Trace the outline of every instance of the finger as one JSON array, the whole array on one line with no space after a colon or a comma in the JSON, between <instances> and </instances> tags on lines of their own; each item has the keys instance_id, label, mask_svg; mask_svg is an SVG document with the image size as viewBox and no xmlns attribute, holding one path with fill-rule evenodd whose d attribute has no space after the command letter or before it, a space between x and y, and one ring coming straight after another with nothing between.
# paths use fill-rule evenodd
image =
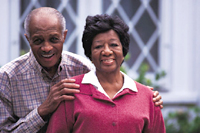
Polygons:
<instances>
[{"instance_id":1,"label":"finger","mask_svg":"<svg viewBox=\"0 0 200 133\"><path fill-rule=\"evenodd\" d=\"M154 93L153 92L153 97L157 97L159 94L159 92L157 91L153 91Z\"/></svg>"},{"instance_id":2,"label":"finger","mask_svg":"<svg viewBox=\"0 0 200 133\"><path fill-rule=\"evenodd\" d=\"M161 100L157 102L155 102L156 107L157 106L163 105L163 101Z\"/></svg>"},{"instance_id":3,"label":"finger","mask_svg":"<svg viewBox=\"0 0 200 133\"><path fill-rule=\"evenodd\" d=\"M54 108L58 108L57 107L60 103L61 102L64 100L73 100L76 98L72 95L68 94L62 94L64 95L59 95L53 98L52 98L51 102L53 103L49 105L52 105L50 106L55 105Z\"/></svg>"},{"instance_id":4,"label":"finger","mask_svg":"<svg viewBox=\"0 0 200 133\"><path fill-rule=\"evenodd\" d=\"M150 89L153 90L154 88L150 86L146 86Z\"/></svg>"},{"instance_id":5,"label":"finger","mask_svg":"<svg viewBox=\"0 0 200 133\"><path fill-rule=\"evenodd\" d=\"M71 83L64 83L58 87L59 89L57 90L64 90L62 89L69 91L79 91L80 85L79 84Z\"/></svg>"},{"instance_id":6,"label":"finger","mask_svg":"<svg viewBox=\"0 0 200 133\"><path fill-rule=\"evenodd\" d=\"M74 96L70 95L63 95L59 98L61 98L61 101L66 100L74 100L76 98Z\"/></svg>"},{"instance_id":7,"label":"finger","mask_svg":"<svg viewBox=\"0 0 200 133\"><path fill-rule=\"evenodd\" d=\"M158 102L163 98L159 95L153 98L153 102Z\"/></svg>"},{"instance_id":8,"label":"finger","mask_svg":"<svg viewBox=\"0 0 200 133\"><path fill-rule=\"evenodd\" d=\"M53 89L55 91L60 91L65 88L72 89L74 89L79 90L80 86L79 84L73 83L69 83L61 82L63 83L58 86L58 85L52 87L51 89Z\"/></svg>"},{"instance_id":9,"label":"finger","mask_svg":"<svg viewBox=\"0 0 200 133\"><path fill-rule=\"evenodd\" d=\"M76 81L76 80L72 78L69 79L67 78L64 79L60 81L62 82L73 83Z\"/></svg>"},{"instance_id":10,"label":"finger","mask_svg":"<svg viewBox=\"0 0 200 133\"><path fill-rule=\"evenodd\" d=\"M160 105L160 108L163 109L163 105Z\"/></svg>"},{"instance_id":11,"label":"finger","mask_svg":"<svg viewBox=\"0 0 200 133\"><path fill-rule=\"evenodd\" d=\"M68 95L66 94L70 95L75 94L80 92L80 90L78 89L64 88L61 90L61 95Z\"/></svg>"},{"instance_id":12,"label":"finger","mask_svg":"<svg viewBox=\"0 0 200 133\"><path fill-rule=\"evenodd\" d=\"M63 84L64 83L75 83L76 80L74 79L66 79L68 78L62 80L56 84L55 85L55 86L59 86Z\"/></svg>"}]
</instances>

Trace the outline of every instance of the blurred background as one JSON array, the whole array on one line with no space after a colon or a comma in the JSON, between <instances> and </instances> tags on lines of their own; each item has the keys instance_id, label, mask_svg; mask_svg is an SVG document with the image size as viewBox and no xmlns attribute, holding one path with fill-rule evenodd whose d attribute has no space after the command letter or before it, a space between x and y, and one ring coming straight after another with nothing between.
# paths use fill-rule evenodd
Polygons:
<instances>
[{"instance_id":1,"label":"blurred background","mask_svg":"<svg viewBox=\"0 0 200 133\"><path fill-rule=\"evenodd\" d=\"M82 47L81 40L86 17L89 15L103 14L116 15L120 17L129 27L130 38L131 40L129 53L122 67L122 70L135 80L147 85L153 86L157 90L159 91L164 103L163 115L166 121L167 132L193 133L200 132L199 126L200 124L200 113L199 109L200 103L200 33L200 0L0 0L0 64L1 66L25 53L29 51L30 47L24 36L24 30L23 26L24 20L28 13L33 9L44 6L53 7L62 13L66 19L66 25L68 32L66 40L64 45L64 49L78 54L84 56L84 52Z\"/></svg>"}]
</instances>

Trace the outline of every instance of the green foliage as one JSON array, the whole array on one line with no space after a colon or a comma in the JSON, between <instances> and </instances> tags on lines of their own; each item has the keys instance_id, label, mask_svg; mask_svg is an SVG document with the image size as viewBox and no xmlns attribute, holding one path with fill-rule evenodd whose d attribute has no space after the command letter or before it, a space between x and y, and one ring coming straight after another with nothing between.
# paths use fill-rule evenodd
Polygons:
<instances>
[{"instance_id":1,"label":"green foliage","mask_svg":"<svg viewBox=\"0 0 200 133\"><path fill-rule=\"evenodd\" d=\"M186 111L180 111L170 112L168 115L165 119L166 133L200 133L200 108L198 107L193 107ZM154 87L154 90L160 87L157 85L150 80L151 79L146 78L146 73L148 72L149 68L148 64L144 63L140 66L139 71L139 77L135 80L143 84ZM155 74L155 81L157 81L166 76L166 75L165 71L162 71ZM122 71L125 73L127 73L124 67L121 67L121 71ZM130 57L129 53L128 55L125 59L126 60L128 60Z\"/></svg>"},{"instance_id":2,"label":"green foliage","mask_svg":"<svg viewBox=\"0 0 200 133\"><path fill-rule=\"evenodd\" d=\"M154 87L154 91L155 90L159 89L159 85L156 85L158 84L152 82L152 80L145 77L147 72L149 69L149 65L146 63L142 63L142 64L139 69L139 76L136 80L136 81L145 85ZM157 72L155 75L155 81L157 81L166 76L166 75L165 71L160 71L162 72Z\"/></svg>"},{"instance_id":3,"label":"green foliage","mask_svg":"<svg viewBox=\"0 0 200 133\"><path fill-rule=\"evenodd\" d=\"M166 133L200 133L200 108L198 107L193 107L186 111L178 111L169 113L167 118L165 118Z\"/></svg>"},{"instance_id":4,"label":"green foliage","mask_svg":"<svg viewBox=\"0 0 200 133\"><path fill-rule=\"evenodd\" d=\"M20 50L20 55L23 55L27 53L25 50Z\"/></svg>"},{"instance_id":5,"label":"green foliage","mask_svg":"<svg viewBox=\"0 0 200 133\"><path fill-rule=\"evenodd\" d=\"M158 80L166 76L166 72L164 71L159 72L161 73L156 73L156 75L155 79Z\"/></svg>"},{"instance_id":6,"label":"green foliage","mask_svg":"<svg viewBox=\"0 0 200 133\"><path fill-rule=\"evenodd\" d=\"M158 90L159 86L159 84L158 86L155 82L154 84L151 79L146 78L146 73L147 73L149 69L149 65L146 63L142 63L139 69L139 77L136 79L135 80L140 83L145 85L150 86L154 88L154 90ZM157 81L166 76L166 75L165 71L162 71L155 74L155 81ZM125 58L124 60L126 61L130 59L130 54L128 53ZM127 73L126 69L122 66L121 66L120 70L125 73Z\"/></svg>"},{"instance_id":7,"label":"green foliage","mask_svg":"<svg viewBox=\"0 0 200 133\"><path fill-rule=\"evenodd\" d=\"M149 66L145 63L144 63L140 66L139 71L139 76L136 80L136 81L145 85L152 86L153 85L151 80L145 77L146 73L149 69Z\"/></svg>"},{"instance_id":8,"label":"green foliage","mask_svg":"<svg viewBox=\"0 0 200 133\"><path fill-rule=\"evenodd\" d=\"M122 73L127 73L125 68L121 66L120 69L120 71L124 72Z\"/></svg>"},{"instance_id":9,"label":"green foliage","mask_svg":"<svg viewBox=\"0 0 200 133\"><path fill-rule=\"evenodd\" d=\"M124 61L126 61L130 59L130 54L128 52L124 59ZM120 69L122 72L127 73L126 69L122 66L121 65Z\"/></svg>"}]
</instances>

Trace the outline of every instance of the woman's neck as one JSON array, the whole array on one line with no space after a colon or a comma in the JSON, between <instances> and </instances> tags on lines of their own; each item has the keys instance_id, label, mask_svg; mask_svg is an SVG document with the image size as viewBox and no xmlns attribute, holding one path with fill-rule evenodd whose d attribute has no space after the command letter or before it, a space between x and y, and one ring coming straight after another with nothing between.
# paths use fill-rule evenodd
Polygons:
<instances>
[{"instance_id":1,"label":"woman's neck","mask_svg":"<svg viewBox=\"0 0 200 133\"><path fill-rule=\"evenodd\" d=\"M119 81L123 79L123 75L120 71L116 73L103 73L96 71L96 75L100 83L101 82L114 83L114 82Z\"/></svg>"},{"instance_id":2,"label":"woman's neck","mask_svg":"<svg viewBox=\"0 0 200 133\"><path fill-rule=\"evenodd\" d=\"M112 99L117 92L122 88L124 81L124 77L123 75L120 71L116 73L100 73L96 72L97 77L100 83L104 90L108 95L108 96Z\"/></svg>"}]
</instances>

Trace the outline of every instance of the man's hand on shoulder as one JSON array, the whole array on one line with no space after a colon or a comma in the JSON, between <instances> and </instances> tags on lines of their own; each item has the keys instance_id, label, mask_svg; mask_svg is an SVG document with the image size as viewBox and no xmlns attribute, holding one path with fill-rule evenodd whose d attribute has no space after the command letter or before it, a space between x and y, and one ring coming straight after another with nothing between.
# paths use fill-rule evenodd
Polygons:
<instances>
[{"instance_id":1,"label":"man's hand on shoulder","mask_svg":"<svg viewBox=\"0 0 200 133\"><path fill-rule=\"evenodd\" d=\"M54 112L59 105L61 101L68 100L74 100L74 98L73 94L78 93L80 92L78 88L81 87L77 84L75 84L75 79L63 79L63 80L51 87L50 90L49 94L47 98L44 102L43 104L38 107L38 114L44 119L42 120L46 120L50 114Z\"/></svg>"},{"instance_id":2,"label":"man's hand on shoulder","mask_svg":"<svg viewBox=\"0 0 200 133\"><path fill-rule=\"evenodd\" d=\"M161 110L163 107L163 101L161 100L162 98L159 94L159 92L157 91L153 91L154 88L149 86L146 86L154 92L153 97L153 102L154 102L156 106L160 106Z\"/></svg>"}]
</instances>

